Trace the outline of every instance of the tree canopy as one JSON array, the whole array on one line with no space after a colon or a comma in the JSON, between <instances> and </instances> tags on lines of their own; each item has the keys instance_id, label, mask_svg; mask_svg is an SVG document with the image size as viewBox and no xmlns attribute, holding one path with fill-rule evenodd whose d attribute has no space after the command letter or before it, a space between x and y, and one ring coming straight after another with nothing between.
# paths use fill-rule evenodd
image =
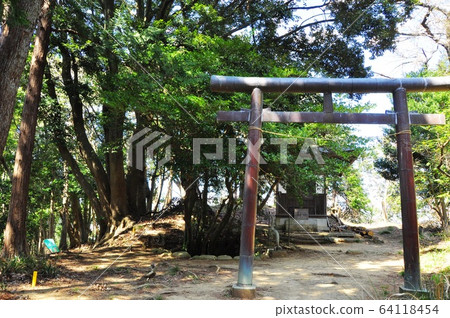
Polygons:
<instances>
[{"instance_id":1,"label":"tree canopy","mask_svg":"<svg viewBox=\"0 0 450 318\"><path fill-rule=\"evenodd\" d=\"M175 182L184 189L185 246L191 253L218 252L224 247L218 238L234 237L240 204L238 193L243 178L243 165L231 165L226 161L202 160L200 164L192 164L192 138L225 138L237 140L237 163L245 157L243 138L246 134L246 125L235 123L217 123L215 117L218 110L236 110L249 107L249 96L242 94L217 94L209 91L209 79L212 74L225 75L295 77L300 76L371 77L371 70L364 66L364 49L375 57L395 48L398 25L410 17L416 1L325 1L321 2L268 0L246 1L233 0L221 1L197 0L123 1L61 0L55 7L33 160L28 209L29 232L37 246L39 238L55 234L54 218L69 218L68 231L70 242L85 243L90 239L103 242L114 237L140 219L160 211L166 187ZM262 187L269 189L279 182L296 190L300 194L321 175L331 176L327 186L347 197L351 210L367 209L367 200L361 190L358 176L351 165L367 148L365 140L354 135L351 127L313 124L267 124L263 126L265 136L288 136L299 139L314 138L324 152L325 167L321 168L311 161L298 165L280 165L275 145L263 144L262 153L271 163L261 166ZM143 171L127 165L127 139L144 128L171 136L171 158L163 167L150 162ZM23 91L19 89L17 106L3 156L5 171L0 179L1 195L0 225L4 224L10 191L8 171L12 170ZM266 94L264 104L276 110L321 111L323 96L305 94L291 95ZM336 110L357 112L368 109L370 105L356 106L344 96L336 101ZM301 142L289 148L289 158L297 156L302 146ZM155 160L165 153L155 152ZM210 207L214 199L217 204L215 210ZM70 205L72 213L67 214Z\"/></svg>"}]
</instances>

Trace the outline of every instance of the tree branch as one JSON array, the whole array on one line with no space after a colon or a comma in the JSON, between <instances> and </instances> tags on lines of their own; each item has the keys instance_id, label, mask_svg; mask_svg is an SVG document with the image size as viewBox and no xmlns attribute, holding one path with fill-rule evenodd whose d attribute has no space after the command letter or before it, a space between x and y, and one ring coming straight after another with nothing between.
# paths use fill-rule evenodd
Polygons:
<instances>
[{"instance_id":1,"label":"tree branch","mask_svg":"<svg viewBox=\"0 0 450 318\"><path fill-rule=\"evenodd\" d=\"M226 38L230 36L234 33L246 28L251 25L251 22L249 22L244 24L243 24L229 31L223 35L223 38Z\"/></svg>"},{"instance_id":2,"label":"tree branch","mask_svg":"<svg viewBox=\"0 0 450 318\"><path fill-rule=\"evenodd\" d=\"M258 205L257 210L259 212L263 209L267 202L270 197L270 196L275 189L279 182L279 181L277 178L274 183L271 186L268 193L267 193L266 197L262 200L260 204Z\"/></svg>"},{"instance_id":3,"label":"tree branch","mask_svg":"<svg viewBox=\"0 0 450 318\"><path fill-rule=\"evenodd\" d=\"M334 19L324 19L326 20L321 20L309 23L295 28L289 32L280 36L276 38L276 40L280 40L293 34L305 28L317 25L324 23L333 22L336 20Z\"/></svg>"},{"instance_id":4,"label":"tree branch","mask_svg":"<svg viewBox=\"0 0 450 318\"><path fill-rule=\"evenodd\" d=\"M331 2L332 1L327 1L322 4L323 5L307 6L299 7L295 7L289 8L292 10L306 10L317 9L322 8L328 6Z\"/></svg>"},{"instance_id":5,"label":"tree branch","mask_svg":"<svg viewBox=\"0 0 450 318\"><path fill-rule=\"evenodd\" d=\"M440 152L441 154L439 164L437 167L438 171L439 171L448 177L450 177L450 174L442 169L443 164L444 152L444 148L449 144L450 140L449 138L440 148Z\"/></svg>"},{"instance_id":6,"label":"tree branch","mask_svg":"<svg viewBox=\"0 0 450 318\"><path fill-rule=\"evenodd\" d=\"M0 162L8 176L11 181L12 179L12 173L7 164L5 159L1 154L0 157Z\"/></svg>"},{"instance_id":7,"label":"tree branch","mask_svg":"<svg viewBox=\"0 0 450 318\"><path fill-rule=\"evenodd\" d=\"M224 14L223 17L226 18L232 17L235 11L236 11L244 5L247 1L248 0L234 0L225 8L227 9L223 11L225 12L223 13L228 12L228 14ZM233 10L232 7L235 6L235 7ZM237 3L238 2L240 3Z\"/></svg>"},{"instance_id":8,"label":"tree branch","mask_svg":"<svg viewBox=\"0 0 450 318\"><path fill-rule=\"evenodd\" d=\"M436 10L442 13L447 16L449 15L449 12L437 6L435 6L425 3L419 3L415 5L421 7L428 9L430 11Z\"/></svg>"},{"instance_id":9,"label":"tree branch","mask_svg":"<svg viewBox=\"0 0 450 318\"><path fill-rule=\"evenodd\" d=\"M79 32L73 29L68 28L64 29L58 29L52 28L52 32L59 33L68 33L78 35L79 33Z\"/></svg>"},{"instance_id":10,"label":"tree branch","mask_svg":"<svg viewBox=\"0 0 450 318\"><path fill-rule=\"evenodd\" d=\"M435 36L430 29L427 23L429 18L432 11L432 9L428 8L428 10L423 19L421 22L421 25L424 29L426 33L432 39L436 42L438 43L438 39L435 38Z\"/></svg>"}]
</instances>

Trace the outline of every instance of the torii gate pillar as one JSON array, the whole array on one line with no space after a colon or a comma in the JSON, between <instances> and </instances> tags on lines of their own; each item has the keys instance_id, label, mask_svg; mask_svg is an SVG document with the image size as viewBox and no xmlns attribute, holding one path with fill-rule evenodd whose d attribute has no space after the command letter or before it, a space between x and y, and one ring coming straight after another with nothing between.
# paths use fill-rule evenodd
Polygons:
<instances>
[{"instance_id":1,"label":"torii gate pillar","mask_svg":"<svg viewBox=\"0 0 450 318\"><path fill-rule=\"evenodd\" d=\"M258 87L252 90L251 107L249 120L248 147L246 161L246 167L244 185L242 222L241 229L241 237L238 282L232 288L232 295L239 298L250 299L255 298L256 288L253 284L253 267L257 203L260 147L262 121L263 101L263 96L262 92Z\"/></svg>"},{"instance_id":2,"label":"torii gate pillar","mask_svg":"<svg viewBox=\"0 0 450 318\"><path fill-rule=\"evenodd\" d=\"M406 90L403 88L398 88L393 93L394 109L397 115L396 135L397 145L398 170L400 182L401 206L404 261L405 266L404 271L404 287L400 287L400 291L407 291L416 292L421 290L420 275L419 252L419 246L418 227L416 207L416 199L413 166L413 162L411 142L410 119L407 104Z\"/></svg>"}]
</instances>

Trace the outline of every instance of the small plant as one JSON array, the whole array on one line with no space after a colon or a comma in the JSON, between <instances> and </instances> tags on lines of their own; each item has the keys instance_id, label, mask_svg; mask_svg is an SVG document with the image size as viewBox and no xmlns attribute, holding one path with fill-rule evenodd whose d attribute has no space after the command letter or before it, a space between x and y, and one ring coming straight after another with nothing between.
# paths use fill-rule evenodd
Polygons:
<instances>
[{"instance_id":1,"label":"small plant","mask_svg":"<svg viewBox=\"0 0 450 318\"><path fill-rule=\"evenodd\" d=\"M429 299L434 300L446 300L450 299L449 291L450 287L450 283L449 276L444 274L442 272L436 273L424 276L423 279L423 284L425 288L429 293Z\"/></svg>"},{"instance_id":2,"label":"small plant","mask_svg":"<svg viewBox=\"0 0 450 318\"><path fill-rule=\"evenodd\" d=\"M448 254L450 253L450 245L446 236L441 233L435 233L442 237L441 245L431 246L426 249L421 251L421 268L422 272L427 274L422 275L423 288L429 292L427 299L437 300L450 299L450 266L446 266Z\"/></svg>"},{"instance_id":3,"label":"small plant","mask_svg":"<svg viewBox=\"0 0 450 318\"><path fill-rule=\"evenodd\" d=\"M59 271L56 265L50 260L46 258L33 256L29 256L25 257L15 257L11 259L5 260L0 261L0 278L7 277L14 273L15 274L24 274L31 277L33 271L37 271L40 277L55 277Z\"/></svg>"},{"instance_id":4,"label":"small plant","mask_svg":"<svg viewBox=\"0 0 450 318\"><path fill-rule=\"evenodd\" d=\"M6 291L7 289L7 284L4 282L0 282L0 291Z\"/></svg>"},{"instance_id":5,"label":"small plant","mask_svg":"<svg viewBox=\"0 0 450 318\"><path fill-rule=\"evenodd\" d=\"M387 298L390 294L389 287L387 286L383 286L385 285L381 286L382 297L383 299Z\"/></svg>"},{"instance_id":6,"label":"small plant","mask_svg":"<svg viewBox=\"0 0 450 318\"><path fill-rule=\"evenodd\" d=\"M156 295L154 298L154 300L164 300L163 296L159 294L160 295Z\"/></svg>"},{"instance_id":7,"label":"small plant","mask_svg":"<svg viewBox=\"0 0 450 318\"><path fill-rule=\"evenodd\" d=\"M170 268L168 274L172 276L175 276L179 271L180 273L180 269L178 265L175 266Z\"/></svg>"},{"instance_id":8,"label":"small plant","mask_svg":"<svg viewBox=\"0 0 450 318\"><path fill-rule=\"evenodd\" d=\"M441 274L433 274L431 278L431 279L434 284L435 288L434 287L434 292L436 299L440 300L444 299L444 289L446 284L448 280L446 279L445 275Z\"/></svg>"},{"instance_id":9,"label":"small plant","mask_svg":"<svg viewBox=\"0 0 450 318\"><path fill-rule=\"evenodd\" d=\"M185 276L192 279L195 281L199 279L199 277L194 273L190 271L186 271L187 275Z\"/></svg>"}]
</instances>

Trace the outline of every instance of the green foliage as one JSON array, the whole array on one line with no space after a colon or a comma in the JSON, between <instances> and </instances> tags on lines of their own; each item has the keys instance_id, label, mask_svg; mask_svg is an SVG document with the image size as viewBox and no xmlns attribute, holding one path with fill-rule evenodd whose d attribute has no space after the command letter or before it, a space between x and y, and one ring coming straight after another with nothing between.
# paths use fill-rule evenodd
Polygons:
<instances>
[{"instance_id":1,"label":"green foliage","mask_svg":"<svg viewBox=\"0 0 450 318\"><path fill-rule=\"evenodd\" d=\"M0 278L6 279L12 274L24 274L31 278L34 271L38 272L39 277L54 278L58 274L59 270L57 266L49 259L45 257L39 257L30 256L26 257L15 257L11 259L5 260L0 258Z\"/></svg>"},{"instance_id":2,"label":"green foliage","mask_svg":"<svg viewBox=\"0 0 450 318\"><path fill-rule=\"evenodd\" d=\"M387 235L392 234L392 232L396 229L392 226L388 226L387 228L381 231L380 232L379 234L383 235Z\"/></svg>"},{"instance_id":3,"label":"green foliage","mask_svg":"<svg viewBox=\"0 0 450 318\"><path fill-rule=\"evenodd\" d=\"M449 289L450 287L450 267L447 262L448 256L450 252L449 237L441 234L442 236L440 244L433 248L421 253L421 269L425 274L422 275L423 286L429 291L429 299L441 300L446 299L450 299Z\"/></svg>"},{"instance_id":4,"label":"green foliage","mask_svg":"<svg viewBox=\"0 0 450 318\"><path fill-rule=\"evenodd\" d=\"M365 47L369 49L373 55L379 55L385 50L389 50L394 48L394 40L397 34L397 24L403 22L409 15L414 7L414 1L395 2L386 0L380 1L361 0L357 1L346 0L344 1L332 1L332 6L335 10L339 28L346 31L348 37L357 36L362 37ZM364 7L364 11L360 10Z\"/></svg>"},{"instance_id":5,"label":"green foliage","mask_svg":"<svg viewBox=\"0 0 450 318\"><path fill-rule=\"evenodd\" d=\"M168 275L174 276L181 271L180 270L180 269L178 265L172 267L170 267L168 273L170 274Z\"/></svg>"},{"instance_id":6,"label":"green foliage","mask_svg":"<svg viewBox=\"0 0 450 318\"><path fill-rule=\"evenodd\" d=\"M436 213L441 222L443 227L447 226L450 203L450 167L448 158L450 146L450 133L449 125L417 126L411 126L411 136L413 155L415 167L416 194L421 198L419 208L423 209L428 215ZM420 93L408 94L408 107L411 112L443 114L449 119L450 113L450 94L446 92L435 92L431 93ZM383 143L384 158L378 159L375 163L376 168L383 177L389 180L398 180L396 152L395 133L394 128L390 128L385 131ZM448 64L443 63L437 70L433 71L425 69L418 73L409 74L414 77L444 76L449 74Z\"/></svg>"},{"instance_id":7,"label":"green foliage","mask_svg":"<svg viewBox=\"0 0 450 318\"><path fill-rule=\"evenodd\" d=\"M346 187L345 194L349 202L348 207L350 210L358 212L356 220L361 220L363 219L370 222L372 217L371 210L369 206L370 201L364 191L361 184L361 176L355 168L353 171L349 171L346 176Z\"/></svg>"},{"instance_id":8,"label":"green foliage","mask_svg":"<svg viewBox=\"0 0 450 318\"><path fill-rule=\"evenodd\" d=\"M248 132L246 123L216 123L216 111L249 108L249 94L220 94L209 91L209 79L212 74L225 75L295 77L299 76L366 77L371 71L363 66L364 49L369 49L374 56L393 48L397 24L408 18L413 5L412 1L329 1L316 11L303 1L262 0L254 1L150 1L151 10L144 10L144 1L116 1L113 14L105 15L104 2L81 1L61 1L54 11L54 28L48 60L50 73L54 79L59 105L50 97L48 82L44 88L31 179L28 225L28 239L36 244L40 229L45 231L52 210L55 214L62 209L62 193L65 180L64 165L54 144L53 132L58 131L94 189L99 187L87 168L87 159L80 155L78 141L74 136L68 93L75 91L83 101L86 133L105 171L109 172L109 155L118 151L127 152L122 141L144 127L171 135L172 158L165 167L149 166L146 177L149 184L153 176L162 179L167 170L187 188L192 186L192 210L186 213L186 221L192 223L191 242L204 249L214 245L211 240L235 235L232 225L240 200L221 196L237 191L243 178L244 165L231 165L225 160L218 161L204 160L198 165L192 165L192 138L237 138L237 163L244 159L246 149L243 140ZM279 124L265 123L264 137L281 135L297 138L297 144L289 147L288 162L295 162L305 138L314 138L321 150L326 164L320 168L315 161L306 161L300 165L280 164L277 146L265 142L261 152L270 164L261 167L262 189L278 180L299 194L312 191L320 174L329 177L328 187L344 195L353 214L363 213L370 215L357 171L350 165L367 150L366 141L355 136L352 129L346 126ZM264 104L277 110L306 111L322 111L322 96L304 94L288 95L265 94ZM78 70L76 83L64 84L61 75L62 57L68 54L73 70ZM0 227L9 201L9 183L3 174L0 178ZM357 106L341 97L336 100L335 111L358 112L368 109L368 105ZM17 128L8 139L9 146L5 154L9 167L13 165ZM221 214L213 217L208 211L208 200L212 197L225 205ZM119 113L125 116L124 127L113 127L119 130L115 139L110 138L108 124L115 122ZM68 179L70 192L83 192L71 175ZM147 201L155 201L156 192ZM158 151L154 159L163 154Z\"/></svg>"},{"instance_id":9,"label":"green foliage","mask_svg":"<svg viewBox=\"0 0 450 318\"><path fill-rule=\"evenodd\" d=\"M429 295L428 299L435 300L449 300L450 296L448 290L450 286L450 282L449 277L450 279L449 271L450 273L450 267L447 267L444 273L437 273L424 276L424 284L425 288L429 291Z\"/></svg>"},{"instance_id":10,"label":"green foliage","mask_svg":"<svg viewBox=\"0 0 450 318\"><path fill-rule=\"evenodd\" d=\"M439 126L419 126L412 130L412 138L414 142L415 162L417 169L415 176L418 194L427 200L429 204L438 213L440 218L443 223L448 222L448 216L450 205L450 164L449 160L450 148L450 124ZM446 92L413 94L408 102L411 110L421 113L440 113L445 115L448 120L450 113L450 94ZM434 72L424 71L422 76L441 76L448 75L450 71L448 67L442 67ZM447 216L441 216L445 212Z\"/></svg>"},{"instance_id":11,"label":"green foliage","mask_svg":"<svg viewBox=\"0 0 450 318\"><path fill-rule=\"evenodd\" d=\"M11 193L11 180L15 157L15 151L17 147L18 133L24 97L25 95L25 89L21 87L17 93L17 107L15 107L13 117L12 123L7 140L7 144L3 153L3 158L9 170L6 170L0 163L0 244L3 245L3 236L9 210L9 204Z\"/></svg>"},{"instance_id":12,"label":"green foliage","mask_svg":"<svg viewBox=\"0 0 450 318\"><path fill-rule=\"evenodd\" d=\"M10 27L18 26L21 27L29 27L35 21L29 21L27 15L27 10L29 10L23 2L16 0L4 0L6 1L0 0L0 21L6 21ZM6 6L7 10L4 10Z\"/></svg>"}]
</instances>

